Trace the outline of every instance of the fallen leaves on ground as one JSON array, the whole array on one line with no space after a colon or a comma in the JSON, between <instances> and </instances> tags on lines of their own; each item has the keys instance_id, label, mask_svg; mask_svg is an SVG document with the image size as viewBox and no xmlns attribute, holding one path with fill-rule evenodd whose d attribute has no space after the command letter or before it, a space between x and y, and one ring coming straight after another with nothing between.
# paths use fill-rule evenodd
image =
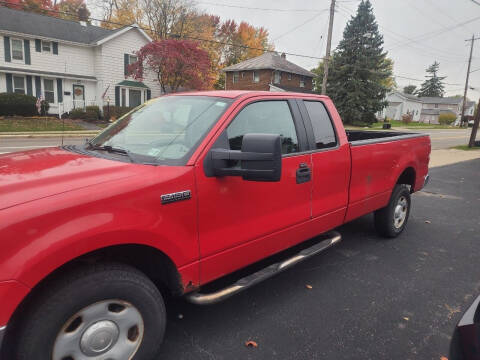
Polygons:
<instances>
[{"instance_id":1,"label":"fallen leaves on ground","mask_svg":"<svg viewBox=\"0 0 480 360\"><path fill-rule=\"evenodd\" d=\"M312 289L313 287L311 285L307 284L305 285L307 289Z\"/></svg>"},{"instance_id":2,"label":"fallen leaves on ground","mask_svg":"<svg viewBox=\"0 0 480 360\"><path fill-rule=\"evenodd\" d=\"M442 356L441 355L440 360L448 360L448 358L444 356Z\"/></svg>"},{"instance_id":3,"label":"fallen leaves on ground","mask_svg":"<svg viewBox=\"0 0 480 360\"><path fill-rule=\"evenodd\" d=\"M425 220L426 225L427 224L430 224L432 222L428 220Z\"/></svg>"},{"instance_id":4,"label":"fallen leaves on ground","mask_svg":"<svg viewBox=\"0 0 480 360\"><path fill-rule=\"evenodd\" d=\"M409 318L407 317L403 317L404 320L409 321Z\"/></svg>"},{"instance_id":5,"label":"fallen leaves on ground","mask_svg":"<svg viewBox=\"0 0 480 360\"><path fill-rule=\"evenodd\" d=\"M257 348L258 346L258 344L254 341L250 340L250 341L245 342L245 346L248 347L252 347Z\"/></svg>"}]
</instances>

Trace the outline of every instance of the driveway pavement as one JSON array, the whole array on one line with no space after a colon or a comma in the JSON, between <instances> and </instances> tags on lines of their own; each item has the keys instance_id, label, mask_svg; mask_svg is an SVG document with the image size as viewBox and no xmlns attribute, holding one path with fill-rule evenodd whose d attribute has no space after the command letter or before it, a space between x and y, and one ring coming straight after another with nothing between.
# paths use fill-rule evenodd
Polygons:
<instances>
[{"instance_id":1,"label":"driveway pavement","mask_svg":"<svg viewBox=\"0 0 480 360\"><path fill-rule=\"evenodd\" d=\"M366 216L340 228L344 240L339 245L263 283L220 304L204 307L192 305L178 300L171 305L165 343L158 359L166 360L173 359L299 359L312 360L373 359L377 360L436 359L448 355L450 336L462 313L480 292L480 274L478 267L480 220L480 159L434 168L431 172L432 180L425 190L413 196L413 208L407 229L398 239L386 240L375 236L371 216ZM244 344L248 339L257 342L258 348L247 348ZM312 289L306 289L306 284L312 285Z\"/></svg>"}]
</instances>

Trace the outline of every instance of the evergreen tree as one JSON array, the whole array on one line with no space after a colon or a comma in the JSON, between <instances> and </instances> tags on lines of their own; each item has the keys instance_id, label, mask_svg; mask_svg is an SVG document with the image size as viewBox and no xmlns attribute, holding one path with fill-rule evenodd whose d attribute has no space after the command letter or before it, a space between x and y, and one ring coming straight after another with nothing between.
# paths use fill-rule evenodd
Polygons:
<instances>
[{"instance_id":1,"label":"evergreen tree","mask_svg":"<svg viewBox=\"0 0 480 360\"><path fill-rule=\"evenodd\" d=\"M420 97L443 97L445 92L443 83L442 81L447 77L441 77L437 76L439 68L439 64L436 60L432 65L427 68L426 72L431 75L426 75L427 79L422 83L421 88L417 91L416 95Z\"/></svg>"},{"instance_id":2,"label":"evergreen tree","mask_svg":"<svg viewBox=\"0 0 480 360\"><path fill-rule=\"evenodd\" d=\"M416 85L408 85L403 88L403 92L406 94L414 94L414 93L416 89Z\"/></svg>"},{"instance_id":3,"label":"evergreen tree","mask_svg":"<svg viewBox=\"0 0 480 360\"><path fill-rule=\"evenodd\" d=\"M336 49L331 60L330 72L327 87L327 93L334 101L345 123L361 122L366 123L371 123L375 121L375 114L387 105L385 98L387 93L395 82L389 81L392 77L392 63L383 50L383 37L379 32L370 0L362 0L358 7L356 15L350 19L345 28L342 39Z\"/></svg>"}]
</instances>

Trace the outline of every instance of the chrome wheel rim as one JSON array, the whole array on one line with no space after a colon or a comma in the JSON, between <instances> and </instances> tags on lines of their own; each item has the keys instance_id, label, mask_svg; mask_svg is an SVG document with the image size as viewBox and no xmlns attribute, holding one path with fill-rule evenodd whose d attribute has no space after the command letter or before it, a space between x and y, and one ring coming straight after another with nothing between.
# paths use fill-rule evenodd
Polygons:
<instances>
[{"instance_id":1,"label":"chrome wheel rim","mask_svg":"<svg viewBox=\"0 0 480 360\"><path fill-rule=\"evenodd\" d=\"M398 200L394 210L394 225L396 229L398 229L402 227L405 222L407 216L408 208L408 202L405 196L401 196Z\"/></svg>"},{"instance_id":2,"label":"chrome wheel rim","mask_svg":"<svg viewBox=\"0 0 480 360\"><path fill-rule=\"evenodd\" d=\"M134 356L143 340L144 324L141 314L132 304L119 300L105 300L86 307L79 311L66 322L59 332L54 343L52 360L113 360L130 359Z\"/></svg>"}]
</instances>

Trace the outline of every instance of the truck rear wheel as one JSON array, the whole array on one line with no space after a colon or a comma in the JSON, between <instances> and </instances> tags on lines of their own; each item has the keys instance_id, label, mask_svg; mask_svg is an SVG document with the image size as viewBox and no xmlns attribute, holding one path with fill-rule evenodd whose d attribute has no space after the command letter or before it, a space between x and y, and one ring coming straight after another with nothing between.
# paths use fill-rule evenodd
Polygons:
<instances>
[{"instance_id":1,"label":"truck rear wheel","mask_svg":"<svg viewBox=\"0 0 480 360\"><path fill-rule=\"evenodd\" d=\"M389 202L387 206L374 212L375 225L377 232L382 236L390 238L398 237L405 228L409 217L411 201L409 188L403 184L397 184L394 188Z\"/></svg>"},{"instance_id":2,"label":"truck rear wheel","mask_svg":"<svg viewBox=\"0 0 480 360\"><path fill-rule=\"evenodd\" d=\"M20 325L15 360L72 360L121 359L150 360L154 358L163 339L166 321L166 313L162 296L154 284L142 273L134 268L121 264L102 264L80 269L49 284L31 302Z\"/></svg>"}]
</instances>

